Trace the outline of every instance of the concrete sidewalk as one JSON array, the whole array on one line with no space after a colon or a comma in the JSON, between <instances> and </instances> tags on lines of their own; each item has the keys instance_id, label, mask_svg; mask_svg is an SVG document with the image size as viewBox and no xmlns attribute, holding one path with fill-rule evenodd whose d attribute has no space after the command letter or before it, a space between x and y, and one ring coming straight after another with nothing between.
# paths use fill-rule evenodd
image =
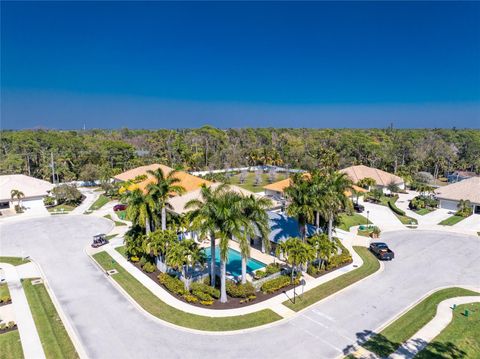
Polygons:
<instances>
[{"instance_id":1,"label":"concrete sidewalk","mask_svg":"<svg viewBox=\"0 0 480 359\"><path fill-rule=\"evenodd\" d=\"M407 341L394 353L389 356L390 359L409 359L413 358L431 342L450 323L453 317L452 308L454 304L457 305L476 302L480 302L480 296L467 296L463 297L452 298L442 301L438 306L436 316L426 325L416 333Z\"/></svg>"},{"instance_id":2,"label":"concrete sidewalk","mask_svg":"<svg viewBox=\"0 0 480 359\"><path fill-rule=\"evenodd\" d=\"M293 289L262 302L239 308L219 310L198 307L186 303L178 299L152 280L140 270L128 261L110 245L105 245L105 250L110 256L134 277L160 299L171 306L183 311L194 314L213 317L221 317L243 315L265 309L271 309L283 317L289 317L296 314L282 304L286 300L293 297ZM305 292L324 283L355 269L363 264L362 258L352 249L352 243L354 236L348 232L337 230L336 235L343 240L341 241L348 249L352 255L353 262L349 265L329 273L318 278L309 280L302 289L301 285L296 289L296 293ZM90 254L97 253L89 248L87 251Z\"/></svg>"},{"instance_id":3,"label":"concrete sidewalk","mask_svg":"<svg viewBox=\"0 0 480 359\"><path fill-rule=\"evenodd\" d=\"M41 359L46 357L30 310L29 305L22 286L19 275L14 265L4 263L0 263L0 267L4 270L5 277L10 293L12 299L12 303L20 336L24 355L26 359Z\"/></svg>"}]
</instances>

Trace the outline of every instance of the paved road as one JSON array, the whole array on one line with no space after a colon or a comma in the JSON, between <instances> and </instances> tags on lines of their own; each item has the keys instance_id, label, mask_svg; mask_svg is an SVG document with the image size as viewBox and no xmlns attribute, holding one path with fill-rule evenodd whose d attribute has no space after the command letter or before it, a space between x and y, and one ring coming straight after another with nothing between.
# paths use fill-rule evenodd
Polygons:
<instances>
[{"instance_id":1,"label":"paved road","mask_svg":"<svg viewBox=\"0 0 480 359\"><path fill-rule=\"evenodd\" d=\"M244 357L267 358L333 358L365 332L376 328L431 289L441 286L458 284L479 285L480 261L480 238L437 232L407 231L386 233L382 236L396 252L396 260L385 264L385 271L317 305L303 314L289 321L261 331L232 336L204 335L193 334L167 327L147 318L133 307L106 279L84 253L83 249L94 233L108 230L110 223L104 219L87 216L74 216L70 215L28 220L24 222L0 224L0 249L6 255L17 255L23 251L35 258L42 266L61 304L79 335L90 358L124 358L160 356L166 358L235 358Z\"/></svg>"}]
</instances>

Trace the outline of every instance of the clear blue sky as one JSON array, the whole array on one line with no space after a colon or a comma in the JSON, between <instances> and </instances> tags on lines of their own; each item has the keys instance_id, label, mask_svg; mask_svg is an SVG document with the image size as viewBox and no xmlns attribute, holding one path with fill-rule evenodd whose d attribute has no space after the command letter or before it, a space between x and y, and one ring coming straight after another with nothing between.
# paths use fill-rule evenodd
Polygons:
<instances>
[{"instance_id":1,"label":"clear blue sky","mask_svg":"<svg viewBox=\"0 0 480 359\"><path fill-rule=\"evenodd\" d=\"M124 126L135 128L194 127L209 124L220 127L269 126L296 127L384 127L393 122L395 127L480 127L480 3L476 2L339 2L335 3L319 2L210 2L1 2L1 56L2 128L81 128L86 120L87 127L108 128Z\"/></svg>"}]
</instances>

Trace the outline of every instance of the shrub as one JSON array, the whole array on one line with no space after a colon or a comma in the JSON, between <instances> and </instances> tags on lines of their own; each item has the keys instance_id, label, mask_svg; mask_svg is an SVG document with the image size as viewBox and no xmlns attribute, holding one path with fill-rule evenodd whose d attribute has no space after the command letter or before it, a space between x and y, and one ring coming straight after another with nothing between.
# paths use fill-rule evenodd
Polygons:
<instances>
[{"instance_id":1,"label":"shrub","mask_svg":"<svg viewBox=\"0 0 480 359\"><path fill-rule=\"evenodd\" d=\"M161 273L158 277L159 282L163 285L171 292L175 294L181 295L185 294L185 291L183 282L179 279L175 277L173 277L166 273Z\"/></svg>"},{"instance_id":2,"label":"shrub","mask_svg":"<svg viewBox=\"0 0 480 359\"><path fill-rule=\"evenodd\" d=\"M388 205L392 211L399 215L404 216L405 216L405 212L397 207L394 203L394 201L393 199L388 201Z\"/></svg>"},{"instance_id":3,"label":"shrub","mask_svg":"<svg viewBox=\"0 0 480 359\"><path fill-rule=\"evenodd\" d=\"M248 297L241 300L240 301L241 304L250 302L251 301L255 299L256 299L256 295L252 295L248 296Z\"/></svg>"},{"instance_id":4,"label":"shrub","mask_svg":"<svg viewBox=\"0 0 480 359\"><path fill-rule=\"evenodd\" d=\"M16 325L16 323L12 321L10 321L7 323L7 327L10 328L14 328Z\"/></svg>"},{"instance_id":5,"label":"shrub","mask_svg":"<svg viewBox=\"0 0 480 359\"><path fill-rule=\"evenodd\" d=\"M45 197L44 197L43 201L45 206L50 206L55 204L55 199L53 197L47 196Z\"/></svg>"},{"instance_id":6,"label":"shrub","mask_svg":"<svg viewBox=\"0 0 480 359\"><path fill-rule=\"evenodd\" d=\"M289 276L283 275L281 276L276 278L268 281L262 284L261 288L262 292L267 293L272 293L291 284L291 279ZM295 277L295 284L299 284L299 279Z\"/></svg>"},{"instance_id":7,"label":"shrub","mask_svg":"<svg viewBox=\"0 0 480 359\"><path fill-rule=\"evenodd\" d=\"M319 267L313 265L309 265L307 269L307 273L312 276L316 276L323 272L325 272L325 270L321 268L317 268Z\"/></svg>"},{"instance_id":8,"label":"shrub","mask_svg":"<svg viewBox=\"0 0 480 359\"><path fill-rule=\"evenodd\" d=\"M271 275L273 274L281 271L281 268L279 263L270 263L272 264L268 264L265 268L266 275Z\"/></svg>"},{"instance_id":9,"label":"shrub","mask_svg":"<svg viewBox=\"0 0 480 359\"><path fill-rule=\"evenodd\" d=\"M155 272L156 268L155 264L150 262L148 262L144 264L142 268L143 268L144 271L148 273L152 273Z\"/></svg>"},{"instance_id":10,"label":"shrub","mask_svg":"<svg viewBox=\"0 0 480 359\"><path fill-rule=\"evenodd\" d=\"M64 203L68 204L75 205L79 204L82 200L83 196L79 190L75 186L66 184L62 184L53 188L51 192L55 198L58 204L62 204Z\"/></svg>"},{"instance_id":11,"label":"shrub","mask_svg":"<svg viewBox=\"0 0 480 359\"><path fill-rule=\"evenodd\" d=\"M193 289L192 294L202 301L213 301L213 297L210 294L202 292L203 291L194 290Z\"/></svg>"},{"instance_id":12,"label":"shrub","mask_svg":"<svg viewBox=\"0 0 480 359\"><path fill-rule=\"evenodd\" d=\"M213 305L214 301L213 303L213 300L202 300L201 299L200 304L207 306Z\"/></svg>"},{"instance_id":13,"label":"shrub","mask_svg":"<svg viewBox=\"0 0 480 359\"><path fill-rule=\"evenodd\" d=\"M266 271L262 270L258 270L254 272L254 277L255 279L259 279L263 278L268 275L267 274Z\"/></svg>"},{"instance_id":14,"label":"shrub","mask_svg":"<svg viewBox=\"0 0 480 359\"><path fill-rule=\"evenodd\" d=\"M142 256L139 261L138 263L142 268L147 262L147 258L144 256Z\"/></svg>"},{"instance_id":15,"label":"shrub","mask_svg":"<svg viewBox=\"0 0 480 359\"><path fill-rule=\"evenodd\" d=\"M237 284L231 281L227 281L226 286L226 290L228 295L232 297L239 298L247 298L250 296L255 295L255 289L252 284L248 282L244 284Z\"/></svg>"},{"instance_id":16,"label":"shrub","mask_svg":"<svg viewBox=\"0 0 480 359\"><path fill-rule=\"evenodd\" d=\"M8 295L6 295L0 298L0 303L6 303L10 301L11 299L12 298Z\"/></svg>"},{"instance_id":17,"label":"shrub","mask_svg":"<svg viewBox=\"0 0 480 359\"><path fill-rule=\"evenodd\" d=\"M137 256L131 256L130 259L131 262L139 262L140 258Z\"/></svg>"},{"instance_id":18,"label":"shrub","mask_svg":"<svg viewBox=\"0 0 480 359\"><path fill-rule=\"evenodd\" d=\"M14 206L15 212L18 213L23 213L23 209L22 206L21 206L17 204L17 205Z\"/></svg>"},{"instance_id":19,"label":"shrub","mask_svg":"<svg viewBox=\"0 0 480 359\"><path fill-rule=\"evenodd\" d=\"M0 326L0 330L4 330L7 329L6 324L5 323L1 323Z\"/></svg>"},{"instance_id":20,"label":"shrub","mask_svg":"<svg viewBox=\"0 0 480 359\"><path fill-rule=\"evenodd\" d=\"M191 284L190 289L193 291L199 291L208 294L212 297L218 299L220 298L220 291L216 288L210 286L206 284L199 282L195 282Z\"/></svg>"},{"instance_id":21,"label":"shrub","mask_svg":"<svg viewBox=\"0 0 480 359\"><path fill-rule=\"evenodd\" d=\"M198 298L195 296L191 294L184 294L183 297L188 303L194 303L198 301Z\"/></svg>"}]
</instances>

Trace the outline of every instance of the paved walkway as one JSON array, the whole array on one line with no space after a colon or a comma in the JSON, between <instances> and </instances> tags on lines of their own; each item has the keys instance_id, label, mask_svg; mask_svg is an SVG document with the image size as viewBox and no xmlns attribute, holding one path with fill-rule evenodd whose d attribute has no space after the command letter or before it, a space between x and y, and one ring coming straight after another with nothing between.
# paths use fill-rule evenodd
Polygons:
<instances>
[{"instance_id":1,"label":"paved walkway","mask_svg":"<svg viewBox=\"0 0 480 359\"><path fill-rule=\"evenodd\" d=\"M457 305L476 302L480 302L480 297L476 296L467 296L463 297L460 297L448 299L441 302L438 306L436 316L426 325L416 333L396 351L396 352L389 356L390 359L409 359L414 358L416 354L425 348L435 337L439 335L442 330L446 328L453 318L452 308L454 304Z\"/></svg>"},{"instance_id":2,"label":"paved walkway","mask_svg":"<svg viewBox=\"0 0 480 359\"><path fill-rule=\"evenodd\" d=\"M187 312L205 316L216 317L222 317L240 315L254 312L265 309L271 309L283 317L290 317L295 313L282 304L286 299L293 297L293 289L288 291L284 294L280 294L272 298L259 303L239 308L219 310L198 307L186 303L176 298L163 288L153 281L140 270L129 262L111 245L107 245L102 248L134 277L139 281L160 299L166 303L176 308ZM300 286L296 288L296 294L306 291L357 268L363 264L362 260L352 248L352 244L354 237L351 233L339 230L337 230L337 236L342 239L342 243L347 247L352 254L353 262L349 265L334 271L318 278L308 280L303 288ZM89 254L97 252L88 248ZM114 241L118 243L119 239Z\"/></svg>"},{"instance_id":3,"label":"paved walkway","mask_svg":"<svg viewBox=\"0 0 480 359\"><path fill-rule=\"evenodd\" d=\"M14 265L4 263L0 263L0 267L3 268L5 276L12 300L13 307L19 332L25 358L40 359L45 358L45 356L41 342L31 313L30 308L21 283L20 277Z\"/></svg>"},{"instance_id":4,"label":"paved walkway","mask_svg":"<svg viewBox=\"0 0 480 359\"><path fill-rule=\"evenodd\" d=\"M73 209L70 213L73 214L82 214L95 202L102 192L97 192L92 188L79 188L80 192L84 195L85 195L85 198L80 205Z\"/></svg>"}]
</instances>

